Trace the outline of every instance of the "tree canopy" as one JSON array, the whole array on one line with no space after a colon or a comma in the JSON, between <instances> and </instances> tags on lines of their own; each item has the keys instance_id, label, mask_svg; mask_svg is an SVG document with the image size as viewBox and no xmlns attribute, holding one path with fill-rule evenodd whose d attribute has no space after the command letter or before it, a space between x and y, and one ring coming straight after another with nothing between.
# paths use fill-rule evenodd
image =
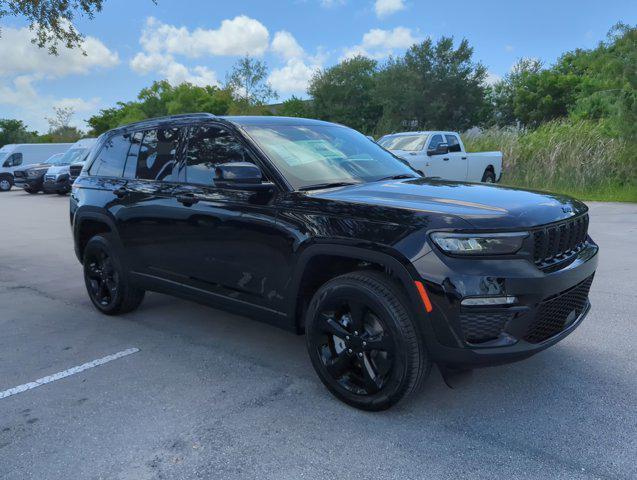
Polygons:
<instances>
[{"instance_id":1,"label":"tree canopy","mask_svg":"<svg viewBox=\"0 0 637 480\"><path fill-rule=\"evenodd\" d=\"M57 54L60 44L67 48L81 48L84 36L74 28L72 21L78 16L85 16L92 19L95 14L102 10L103 0L58 0L36 1L14 0L0 0L0 19L7 16L17 16L24 17L29 23L29 28L34 31L33 42L41 48L47 47L51 54Z\"/></svg>"}]
</instances>

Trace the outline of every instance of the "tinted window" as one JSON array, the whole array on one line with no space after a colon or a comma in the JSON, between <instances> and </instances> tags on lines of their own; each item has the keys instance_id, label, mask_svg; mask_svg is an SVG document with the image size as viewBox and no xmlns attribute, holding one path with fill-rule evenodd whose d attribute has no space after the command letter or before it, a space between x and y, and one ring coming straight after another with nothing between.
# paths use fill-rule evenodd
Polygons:
<instances>
[{"instance_id":1,"label":"tinted window","mask_svg":"<svg viewBox=\"0 0 637 480\"><path fill-rule=\"evenodd\" d=\"M437 148L439 144L445 143L444 139L443 139L442 135L437 134L433 136L429 146L428 148L431 149L435 149Z\"/></svg>"},{"instance_id":2,"label":"tinted window","mask_svg":"<svg viewBox=\"0 0 637 480\"><path fill-rule=\"evenodd\" d=\"M135 178L135 176L137 165L137 159L142 141L144 136L143 132L136 132L130 137L131 146L128 153L127 157L123 176L130 179Z\"/></svg>"},{"instance_id":3,"label":"tinted window","mask_svg":"<svg viewBox=\"0 0 637 480\"><path fill-rule=\"evenodd\" d=\"M179 135L179 128L159 128L161 129L150 130L145 132L139 152L137 161L136 172L136 178L161 181L166 180L170 180L174 169L176 170L176 153L178 145Z\"/></svg>"},{"instance_id":4,"label":"tinted window","mask_svg":"<svg viewBox=\"0 0 637 480\"><path fill-rule=\"evenodd\" d=\"M186 156L186 178L189 183L202 184L211 184L214 177L214 170L217 165L230 162L254 162L249 153L241 143L235 138L233 134L223 127L219 126L204 126L192 128L190 136Z\"/></svg>"},{"instance_id":5,"label":"tinted window","mask_svg":"<svg viewBox=\"0 0 637 480\"><path fill-rule=\"evenodd\" d=\"M123 171L127 155L130 148L130 134L116 135L106 140L100 152L91 169L91 174L95 175L111 177L118 177L122 176Z\"/></svg>"},{"instance_id":6,"label":"tinted window","mask_svg":"<svg viewBox=\"0 0 637 480\"><path fill-rule=\"evenodd\" d=\"M460 144L458 139L456 135L446 135L445 137L449 148L449 152L460 152L461 150Z\"/></svg>"},{"instance_id":7,"label":"tinted window","mask_svg":"<svg viewBox=\"0 0 637 480\"><path fill-rule=\"evenodd\" d=\"M11 158L11 162L12 166L18 166L22 164L23 158L22 153L14 153Z\"/></svg>"}]
</instances>

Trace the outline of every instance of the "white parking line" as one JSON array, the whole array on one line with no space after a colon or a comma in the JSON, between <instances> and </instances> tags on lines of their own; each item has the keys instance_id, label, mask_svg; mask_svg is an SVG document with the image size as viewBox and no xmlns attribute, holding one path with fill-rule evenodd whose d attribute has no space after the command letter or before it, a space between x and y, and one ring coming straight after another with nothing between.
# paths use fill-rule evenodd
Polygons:
<instances>
[{"instance_id":1,"label":"white parking line","mask_svg":"<svg viewBox=\"0 0 637 480\"><path fill-rule=\"evenodd\" d=\"M10 389L0 392L0 399L12 396L23 392L61 379L104 364L123 357L139 352L139 348L131 348L102 358L77 366L49 376L43 377L32 382L14 387Z\"/></svg>"}]
</instances>

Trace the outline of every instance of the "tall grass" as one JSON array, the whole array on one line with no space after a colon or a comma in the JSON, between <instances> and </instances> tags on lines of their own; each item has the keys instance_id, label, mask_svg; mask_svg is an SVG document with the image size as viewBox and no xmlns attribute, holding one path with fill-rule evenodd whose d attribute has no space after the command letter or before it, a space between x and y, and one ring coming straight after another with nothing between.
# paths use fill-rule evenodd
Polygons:
<instances>
[{"instance_id":1,"label":"tall grass","mask_svg":"<svg viewBox=\"0 0 637 480\"><path fill-rule=\"evenodd\" d=\"M512 185L571 194L584 199L598 200L637 201L637 145L622 139L611 137L604 123L589 121L550 121L535 130L504 128L492 128L476 134L462 136L468 151L500 150L503 154L503 184Z\"/></svg>"}]
</instances>

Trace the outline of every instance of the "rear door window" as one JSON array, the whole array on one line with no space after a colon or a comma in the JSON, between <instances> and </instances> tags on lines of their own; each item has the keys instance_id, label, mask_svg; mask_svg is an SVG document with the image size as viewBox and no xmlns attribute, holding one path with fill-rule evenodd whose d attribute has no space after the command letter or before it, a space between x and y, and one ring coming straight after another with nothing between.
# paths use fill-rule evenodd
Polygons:
<instances>
[{"instance_id":1,"label":"rear door window","mask_svg":"<svg viewBox=\"0 0 637 480\"><path fill-rule=\"evenodd\" d=\"M141 144L137 159L136 172L135 177L138 179L161 181L172 181L176 179L176 175L178 171L177 164L177 151L179 143L180 128L160 128L146 131Z\"/></svg>"},{"instance_id":2,"label":"rear door window","mask_svg":"<svg viewBox=\"0 0 637 480\"><path fill-rule=\"evenodd\" d=\"M123 177L129 179L134 179L135 177L137 166L137 159L143 139L144 133L140 131L133 133L130 138L131 145L127 155Z\"/></svg>"},{"instance_id":3,"label":"rear door window","mask_svg":"<svg viewBox=\"0 0 637 480\"><path fill-rule=\"evenodd\" d=\"M106 140L90 170L91 175L95 175L107 177L121 177L122 175L127 156L131 146L131 134L119 134L112 136Z\"/></svg>"}]
</instances>

